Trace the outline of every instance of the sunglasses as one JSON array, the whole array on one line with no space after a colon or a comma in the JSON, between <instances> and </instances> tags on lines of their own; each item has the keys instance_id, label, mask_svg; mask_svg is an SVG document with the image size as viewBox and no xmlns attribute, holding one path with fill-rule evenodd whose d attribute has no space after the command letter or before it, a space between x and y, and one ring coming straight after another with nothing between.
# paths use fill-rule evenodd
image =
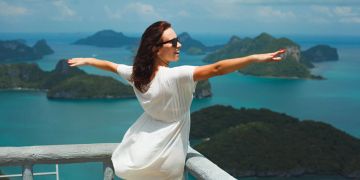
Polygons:
<instances>
[{"instance_id":1,"label":"sunglasses","mask_svg":"<svg viewBox=\"0 0 360 180\"><path fill-rule=\"evenodd\" d=\"M162 45L168 43L170 43L171 41L172 47L176 48L177 47L177 43L181 41L176 37L176 38L171 39L171 40L159 43L158 45Z\"/></svg>"}]
</instances>

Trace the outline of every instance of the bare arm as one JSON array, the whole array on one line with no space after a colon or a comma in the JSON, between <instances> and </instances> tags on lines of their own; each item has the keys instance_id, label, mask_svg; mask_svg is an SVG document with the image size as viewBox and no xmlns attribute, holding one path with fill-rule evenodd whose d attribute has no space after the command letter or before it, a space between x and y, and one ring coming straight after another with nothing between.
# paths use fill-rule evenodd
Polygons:
<instances>
[{"instance_id":1,"label":"bare arm","mask_svg":"<svg viewBox=\"0 0 360 180\"><path fill-rule=\"evenodd\" d=\"M246 66L251 63L256 62L267 62L276 61L280 61L283 59L278 55L285 53L285 49L271 53L250 55L245 57L228 59L219 61L215 63L207 65L196 67L195 71L194 72L193 78L195 81L207 79L216 76L227 74L233 72Z\"/></svg>"},{"instance_id":2,"label":"bare arm","mask_svg":"<svg viewBox=\"0 0 360 180\"><path fill-rule=\"evenodd\" d=\"M88 65L93 66L100 69L106 70L112 72L117 73L117 68L118 64L105 60L101 60L94 58L73 58L68 60L68 64L71 66L75 66Z\"/></svg>"}]
</instances>

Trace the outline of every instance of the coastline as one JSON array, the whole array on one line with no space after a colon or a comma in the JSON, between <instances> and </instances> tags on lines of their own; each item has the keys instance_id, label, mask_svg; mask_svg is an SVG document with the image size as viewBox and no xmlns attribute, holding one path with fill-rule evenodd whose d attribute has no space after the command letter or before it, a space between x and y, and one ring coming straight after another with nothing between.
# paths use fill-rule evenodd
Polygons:
<instances>
[{"instance_id":1,"label":"coastline","mask_svg":"<svg viewBox=\"0 0 360 180\"><path fill-rule=\"evenodd\" d=\"M327 79L319 75L317 79L316 76L318 75L313 75L310 77L304 78L296 77L280 76L268 76L270 75L264 76L260 76L256 75L248 74L238 71L241 75L250 76L261 78L279 79L283 79L296 80L327 80Z\"/></svg>"},{"instance_id":2,"label":"coastline","mask_svg":"<svg viewBox=\"0 0 360 180\"><path fill-rule=\"evenodd\" d=\"M38 91L43 92L48 92L48 91L47 89L43 89L29 88L16 87L14 88L4 88L0 89L0 91L35 91L40 92Z\"/></svg>"}]
</instances>

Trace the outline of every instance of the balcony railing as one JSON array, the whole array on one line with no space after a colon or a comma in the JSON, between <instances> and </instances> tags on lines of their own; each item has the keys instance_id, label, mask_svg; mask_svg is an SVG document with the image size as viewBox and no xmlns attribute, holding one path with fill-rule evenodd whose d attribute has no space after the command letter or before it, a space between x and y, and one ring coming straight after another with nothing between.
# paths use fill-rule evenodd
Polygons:
<instances>
[{"instance_id":1,"label":"balcony railing","mask_svg":"<svg viewBox=\"0 0 360 180\"><path fill-rule=\"evenodd\" d=\"M110 143L103 143L101 144L84 144L62 145L35 146L15 147L0 147L0 166L22 166L22 176L24 180L33 180L33 165L38 164L57 164L74 163L97 162L103 162L103 168L104 180L110 180L114 179L114 170L111 161L111 155L118 144ZM190 173L196 178L200 180L227 180L227 179L231 180L236 179L230 175L195 150L189 147L187 155L185 170Z\"/></svg>"}]
</instances>

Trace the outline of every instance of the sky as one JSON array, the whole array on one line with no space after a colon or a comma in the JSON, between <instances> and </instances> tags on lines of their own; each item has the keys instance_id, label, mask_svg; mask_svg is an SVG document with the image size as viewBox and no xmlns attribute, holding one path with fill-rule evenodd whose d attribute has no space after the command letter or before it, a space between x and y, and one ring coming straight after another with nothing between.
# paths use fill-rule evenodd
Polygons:
<instances>
[{"instance_id":1,"label":"sky","mask_svg":"<svg viewBox=\"0 0 360 180\"><path fill-rule=\"evenodd\" d=\"M273 34L326 35L339 35L360 36L360 0L170 0L166 1L154 0L135 1L127 0L14 0L0 0L0 32L71 32L95 32L105 29L109 29L130 34L140 34L151 24L159 20L165 20L171 23L176 32L185 32L200 34L258 34L262 32Z\"/></svg>"}]
</instances>

